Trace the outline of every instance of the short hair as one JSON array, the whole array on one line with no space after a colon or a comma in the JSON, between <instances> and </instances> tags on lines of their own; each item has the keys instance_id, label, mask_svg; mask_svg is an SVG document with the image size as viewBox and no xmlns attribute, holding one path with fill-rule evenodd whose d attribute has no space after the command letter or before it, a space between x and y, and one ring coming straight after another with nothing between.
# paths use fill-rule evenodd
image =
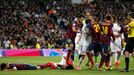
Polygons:
<instances>
[{"instance_id":1,"label":"short hair","mask_svg":"<svg viewBox=\"0 0 134 75\"><path fill-rule=\"evenodd\" d=\"M2 63L0 66L2 72L6 67L8 65L6 63Z\"/></svg>"},{"instance_id":2,"label":"short hair","mask_svg":"<svg viewBox=\"0 0 134 75\"><path fill-rule=\"evenodd\" d=\"M107 15L106 17L105 15L106 20L111 20L111 16Z\"/></svg>"},{"instance_id":3,"label":"short hair","mask_svg":"<svg viewBox=\"0 0 134 75\"><path fill-rule=\"evenodd\" d=\"M129 14L131 15L130 16L133 18L134 18L134 12Z\"/></svg>"}]
</instances>

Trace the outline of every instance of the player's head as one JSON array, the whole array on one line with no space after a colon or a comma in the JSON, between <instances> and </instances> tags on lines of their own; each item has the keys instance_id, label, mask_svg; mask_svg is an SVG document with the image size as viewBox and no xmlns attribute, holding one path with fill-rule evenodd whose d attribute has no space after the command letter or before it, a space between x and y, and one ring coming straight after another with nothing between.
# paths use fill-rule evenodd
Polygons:
<instances>
[{"instance_id":1,"label":"player's head","mask_svg":"<svg viewBox=\"0 0 134 75\"><path fill-rule=\"evenodd\" d=\"M78 19L79 23L83 23L82 22L84 18L84 16L82 14L78 16Z\"/></svg>"},{"instance_id":2,"label":"player's head","mask_svg":"<svg viewBox=\"0 0 134 75\"><path fill-rule=\"evenodd\" d=\"M108 15L106 16L105 17L106 20L111 20L111 16Z\"/></svg>"},{"instance_id":3,"label":"player's head","mask_svg":"<svg viewBox=\"0 0 134 75\"><path fill-rule=\"evenodd\" d=\"M1 71L2 71L7 68L8 64L7 63L3 63L0 65Z\"/></svg>"},{"instance_id":4,"label":"player's head","mask_svg":"<svg viewBox=\"0 0 134 75\"><path fill-rule=\"evenodd\" d=\"M134 19L134 12L132 13L130 13L130 17Z\"/></svg>"}]
</instances>

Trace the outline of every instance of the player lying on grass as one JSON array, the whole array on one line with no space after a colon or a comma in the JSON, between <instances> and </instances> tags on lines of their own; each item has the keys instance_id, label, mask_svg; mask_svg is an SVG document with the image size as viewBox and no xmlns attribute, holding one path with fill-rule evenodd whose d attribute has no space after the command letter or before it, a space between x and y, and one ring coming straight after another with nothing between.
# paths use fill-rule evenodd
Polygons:
<instances>
[{"instance_id":1,"label":"player lying on grass","mask_svg":"<svg viewBox=\"0 0 134 75\"><path fill-rule=\"evenodd\" d=\"M52 69L59 69L57 68L64 69L74 69L73 64L73 62L71 60L67 61L67 52L63 53L61 61L59 63L49 62L45 64L39 65L37 65L41 67L41 69L42 69L50 67Z\"/></svg>"},{"instance_id":2,"label":"player lying on grass","mask_svg":"<svg viewBox=\"0 0 134 75\"><path fill-rule=\"evenodd\" d=\"M9 71L22 70L38 70L42 68L39 66L35 66L28 64L23 64L9 63L2 63L0 67L1 69L1 71Z\"/></svg>"},{"instance_id":3,"label":"player lying on grass","mask_svg":"<svg viewBox=\"0 0 134 75\"><path fill-rule=\"evenodd\" d=\"M50 62L43 64L35 66L28 64L22 64L8 63L2 63L0 67L2 71L7 70L5 71L12 70L10 71L19 70L35 70L44 69L50 67L52 69L59 69L57 68L66 69L74 69L72 61L68 60L70 61L66 62L67 53L64 53L62 57L62 58L61 62L58 63Z\"/></svg>"}]
</instances>

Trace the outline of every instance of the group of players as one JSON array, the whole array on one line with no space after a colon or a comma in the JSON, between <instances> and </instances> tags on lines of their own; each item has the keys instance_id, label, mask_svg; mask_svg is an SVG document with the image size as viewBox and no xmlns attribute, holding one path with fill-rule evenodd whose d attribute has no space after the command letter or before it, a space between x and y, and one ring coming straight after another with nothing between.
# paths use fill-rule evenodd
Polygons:
<instances>
[{"instance_id":1,"label":"group of players","mask_svg":"<svg viewBox=\"0 0 134 75\"><path fill-rule=\"evenodd\" d=\"M59 69L57 68L66 69L75 69L73 65L74 61L74 55L76 51L79 55L79 61L78 65L76 69L79 70L81 70L81 65L86 55L87 55L88 59L87 64L86 64L90 69L94 67L98 63L97 59L98 55L101 55L101 59L99 64L98 64L97 68L101 71L111 70L111 66L112 66L110 57L114 54L115 60L115 65L117 69L121 61L119 59L121 54L121 50L123 50L124 38L124 33L126 33L127 31L128 37L126 42L126 46L124 51L125 59L125 63L126 67L121 71L124 72L128 72L129 70L129 53L132 53L132 56L134 56L134 13L131 13L129 17L128 18L130 22L126 26L122 27L117 21L115 17L114 19L111 15L106 15L103 23L99 23L94 19L90 13L86 13L85 16L81 15L74 20L71 25L69 25L67 32L65 36L66 40L66 52L63 54L61 62L59 63L50 62L43 64L35 66L27 64L23 64L7 63L2 63L1 66L1 70L35 70L42 69L50 67L52 69ZM102 67L105 62L106 67L105 69ZM94 63L93 56L95 56L95 61Z\"/></svg>"},{"instance_id":2,"label":"group of players","mask_svg":"<svg viewBox=\"0 0 134 75\"><path fill-rule=\"evenodd\" d=\"M121 71L124 72L128 72L129 70L129 53L132 53L132 57L134 54L134 13L129 14L128 18L127 18L129 21L128 25L123 26L118 23L116 19L112 16L110 15L106 15L104 19L104 22L100 23L99 23L94 19L90 13L86 13L86 16L81 15L77 18L74 21L69 27L67 34L66 34L68 50L67 61L71 59L73 62L74 60L74 53L77 52L78 52L79 56L79 63L77 67L77 70L81 70L81 66L82 62L87 54L88 60L88 61L86 65L90 68L94 67L95 63L97 63L97 57L100 53L101 57L101 59L99 65L98 64L98 69L101 71L111 70L112 63L111 62L112 58L110 58L114 53L115 61L115 65L117 69L120 63L119 57L120 59L121 52L123 49L124 43L125 45L124 38L124 34L128 33L128 38L126 43L126 47L124 48L125 60L126 68ZM105 69L102 67L105 62L106 67ZM95 57L95 62L94 64L93 58L93 54Z\"/></svg>"}]
</instances>

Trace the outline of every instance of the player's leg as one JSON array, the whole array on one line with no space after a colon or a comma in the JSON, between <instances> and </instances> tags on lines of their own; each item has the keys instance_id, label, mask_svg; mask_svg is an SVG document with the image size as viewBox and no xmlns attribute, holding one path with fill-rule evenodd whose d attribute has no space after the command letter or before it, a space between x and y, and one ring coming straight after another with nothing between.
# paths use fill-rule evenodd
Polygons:
<instances>
[{"instance_id":1,"label":"player's leg","mask_svg":"<svg viewBox=\"0 0 134 75\"><path fill-rule=\"evenodd\" d=\"M67 58L66 62L67 61L68 62L69 61L73 50L72 50L74 45L73 45L71 40L69 38L66 42L66 49L68 49Z\"/></svg>"},{"instance_id":2,"label":"player's leg","mask_svg":"<svg viewBox=\"0 0 134 75\"><path fill-rule=\"evenodd\" d=\"M107 44L104 44L103 46L102 44L103 52L100 62L99 67L100 72L101 71L105 71L106 70L102 69L103 64L106 63L107 51L108 47Z\"/></svg>"},{"instance_id":3,"label":"player's leg","mask_svg":"<svg viewBox=\"0 0 134 75\"><path fill-rule=\"evenodd\" d=\"M80 53L79 58L79 60L77 68L77 70L81 70L81 65L85 57L85 55L81 55Z\"/></svg>"},{"instance_id":4,"label":"player's leg","mask_svg":"<svg viewBox=\"0 0 134 75\"><path fill-rule=\"evenodd\" d=\"M44 69L50 67L51 69L55 69L56 67L53 62L49 62L44 64L39 65L37 65L41 67L41 69Z\"/></svg>"},{"instance_id":5,"label":"player's leg","mask_svg":"<svg viewBox=\"0 0 134 75\"><path fill-rule=\"evenodd\" d=\"M102 48L99 42L97 40L95 46L94 51L95 63L96 68L98 68L98 58L99 52L100 54L102 52Z\"/></svg>"},{"instance_id":6,"label":"player's leg","mask_svg":"<svg viewBox=\"0 0 134 75\"><path fill-rule=\"evenodd\" d=\"M75 48L75 38L71 39L73 46L72 47L71 60L74 61Z\"/></svg>"},{"instance_id":7,"label":"player's leg","mask_svg":"<svg viewBox=\"0 0 134 75\"><path fill-rule=\"evenodd\" d=\"M110 53L111 55L110 45L108 44L106 44L106 50L105 48L106 53L105 51L106 55L106 61L105 62L106 66L106 70L111 70L110 65Z\"/></svg>"},{"instance_id":8,"label":"player's leg","mask_svg":"<svg viewBox=\"0 0 134 75\"><path fill-rule=\"evenodd\" d=\"M121 71L124 72L128 72L129 70L129 52L134 49L131 47L131 44L129 40L128 39L126 46L125 51L124 49L125 62L125 68Z\"/></svg>"},{"instance_id":9,"label":"player's leg","mask_svg":"<svg viewBox=\"0 0 134 75\"><path fill-rule=\"evenodd\" d=\"M110 43L111 52L110 61L110 66L111 68L113 64L112 63L112 56L114 56L114 62L115 60L115 56L116 58L115 53L116 53L114 43L112 40Z\"/></svg>"},{"instance_id":10,"label":"player's leg","mask_svg":"<svg viewBox=\"0 0 134 75\"><path fill-rule=\"evenodd\" d=\"M134 50L132 53L132 57L134 58Z\"/></svg>"},{"instance_id":11,"label":"player's leg","mask_svg":"<svg viewBox=\"0 0 134 75\"><path fill-rule=\"evenodd\" d=\"M25 64L25 70L38 70L42 68L39 66L32 66L34 65Z\"/></svg>"},{"instance_id":12,"label":"player's leg","mask_svg":"<svg viewBox=\"0 0 134 75\"><path fill-rule=\"evenodd\" d=\"M78 65L77 70L81 70L81 65L85 57L87 49L87 46L80 46L80 50L79 61Z\"/></svg>"},{"instance_id":13,"label":"player's leg","mask_svg":"<svg viewBox=\"0 0 134 75\"><path fill-rule=\"evenodd\" d=\"M88 58L88 61L92 64L90 65L91 67L94 66L94 62L92 57L93 57L92 51L94 48L95 47L93 42L91 42L88 47L86 54Z\"/></svg>"}]
</instances>

